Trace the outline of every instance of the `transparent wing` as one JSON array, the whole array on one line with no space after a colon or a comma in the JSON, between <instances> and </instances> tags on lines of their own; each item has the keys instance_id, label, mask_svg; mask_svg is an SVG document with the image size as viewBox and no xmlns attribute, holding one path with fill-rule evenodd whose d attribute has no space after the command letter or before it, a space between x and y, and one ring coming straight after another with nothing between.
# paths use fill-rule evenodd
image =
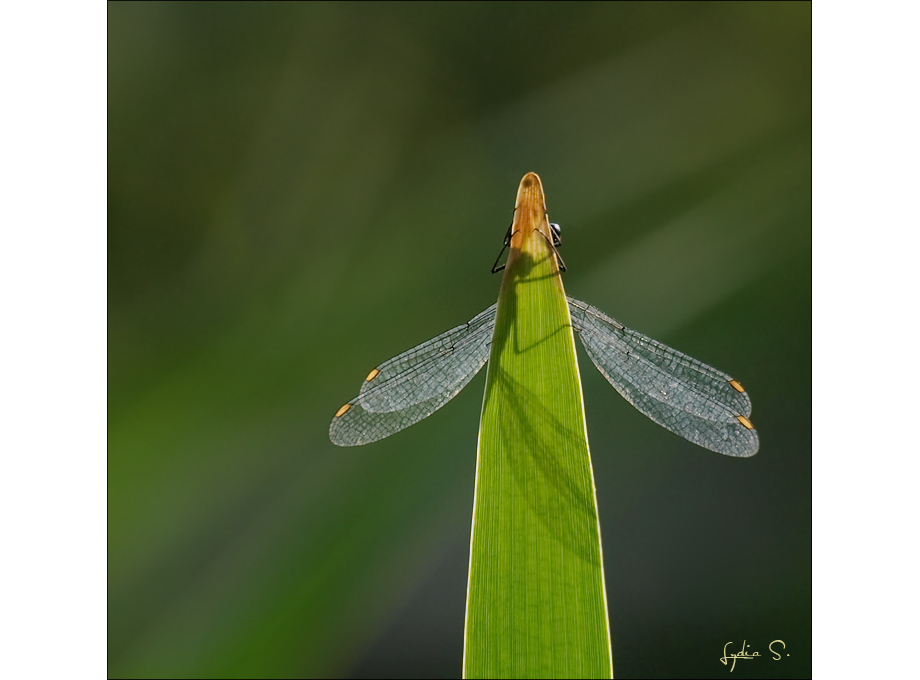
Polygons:
<instances>
[{"instance_id":1,"label":"transparent wing","mask_svg":"<svg viewBox=\"0 0 920 680\"><path fill-rule=\"evenodd\" d=\"M479 372L488 359L497 306L493 305L466 323L442 334L382 364L370 372L357 397L341 408L332 419L329 432L332 442L341 446L351 446L369 443L387 437L427 417L448 402Z\"/></svg>"},{"instance_id":2,"label":"transparent wing","mask_svg":"<svg viewBox=\"0 0 920 680\"><path fill-rule=\"evenodd\" d=\"M626 400L655 422L692 442L711 450L731 456L746 457L756 454L759 446L757 433L748 419L751 412L750 399L739 383L726 374L644 335L627 328L594 307L572 298L568 298L573 327L578 333L589 356L598 369Z\"/></svg>"},{"instance_id":3,"label":"transparent wing","mask_svg":"<svg viewBox=\"0 0 920 680\"><path fill-rule=\"evenodd\" d=\"M490 342L494 328L497 305L492 305L466 323L442 334L382 364L370 373L361 388L359 396L365 409L372 412L390 412L404 409L411 405L426 401L451 390L456 385L452 397L480 370L488 358Z\"/></svg>"}]
</instances>

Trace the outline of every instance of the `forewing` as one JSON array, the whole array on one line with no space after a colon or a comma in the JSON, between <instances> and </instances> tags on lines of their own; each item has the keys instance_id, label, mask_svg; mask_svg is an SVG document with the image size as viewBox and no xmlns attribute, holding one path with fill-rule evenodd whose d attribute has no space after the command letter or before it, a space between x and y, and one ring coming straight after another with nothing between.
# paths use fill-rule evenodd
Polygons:
<instances>
[{"instance_id":1,"label":"forewing","mask_svg":"<svg viewBox=\"0 0 920 680\"><path fill-rule=\"evenodd\" d=\"M361 388L359 396L365 409L372 412L390 412L404 409L411 405L430 400L455 388L452 397L479 371L488 358L490 342L494 328L497 305L492 305L465 324L458 326L383 363L371 372Z\"/></svg>"},{"instance_id":2,"label":"forewing","mask_svg":"<svg viewBox=\"0 0 920 680\"><path fill-rule=\"evenodd\" d=\"M751 412L750 399L739 383L726 374L644 335L629 329L592 306L572 298L568 298L573 327L577 331L588 354L598 369L626 400L655 422L692 442L711 450L732 456L747 457L755 454L760 446L757 433L748 419Z\"/></svg>"},{"instance_id":3,"label":"forewing","mask_svg":"<svg viewBox=\"0 0 920 680\"><path fill-rule=\"evenodd\" d=\"M339 410L330 425L330 438L336 445L347 446L365 444L384 438L425 418L448 402L473 378L487 361L495 321L496 305L493 305L466 323L442 334L378 366L367 376L358 396Z\"/></svg>"}]
</instances>

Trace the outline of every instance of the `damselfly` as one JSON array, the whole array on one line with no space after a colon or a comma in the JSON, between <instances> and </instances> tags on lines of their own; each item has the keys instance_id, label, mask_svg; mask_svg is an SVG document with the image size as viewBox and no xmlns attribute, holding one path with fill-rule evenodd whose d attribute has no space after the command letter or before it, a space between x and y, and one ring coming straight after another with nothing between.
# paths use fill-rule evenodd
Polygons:
<instances>
[{"instance_id":1,"label":"damselfly","mask_svg":"<svg viewBox=\"0 0 920 680\"><path fill-rule=\"evenodd\" d=\"M571 325L597 369L630 404L658 424L702 447L731 456L746 457L754 455L760 446L757 434L750 420L751 400L739 382L728 375L621 324L589 304L567 296ZM341 446L361 445L385 438L431 415L458 394L487 363L496 320L497 303L462 324L374 368L367 376L358 395L334 414L329 431L331 442ZM561 271L565 271L556 249L561 243L560 225L545 221L549 234L540 232L552 247ZM513 224L505 238L505 248L511 243ZM497 260L492 272L500 271Z\"/></svg>"}]
</instances>

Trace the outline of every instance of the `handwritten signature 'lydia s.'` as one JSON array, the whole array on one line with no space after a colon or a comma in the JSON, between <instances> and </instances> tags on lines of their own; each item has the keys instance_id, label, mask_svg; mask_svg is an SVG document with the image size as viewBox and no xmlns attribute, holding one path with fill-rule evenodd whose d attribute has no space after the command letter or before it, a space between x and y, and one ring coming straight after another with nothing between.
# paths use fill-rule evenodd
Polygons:
<instances>
[{"instance_id":1,"label":"handwritten signature 'lydia s.'","mask_svg":"<svg viewBox=\"0 0 920 680\"><path fill-rule=\"evenodd\" d=\"M750 646L745 640L742 644L741 651L732 654L729 649L733 642L726 643L723 648L723 655L720 659L720 663L727 666L731 660L731 667L730 672L734 670L736 661L740 659L743 660L748 660L761 657L760 653L755 651L751 652L747 651ZM773 640L768 647L773 656L774 661L780 661L783 656L780 652L779 645L782 645L782 651L784 651L786 646L784 641L780 640ZM784 654L788 657L790 654ZM773 647L777 644L777 648Z\"/></svg>"}]
</instances>

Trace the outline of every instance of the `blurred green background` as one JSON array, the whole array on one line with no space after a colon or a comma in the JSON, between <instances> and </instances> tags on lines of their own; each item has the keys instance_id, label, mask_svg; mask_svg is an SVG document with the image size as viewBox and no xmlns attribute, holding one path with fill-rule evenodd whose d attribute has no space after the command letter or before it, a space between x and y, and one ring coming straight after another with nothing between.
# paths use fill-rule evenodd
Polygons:
<instances>
[{"instance_id":1,"label":"blurred green background","mask_svg":"<svg viewBox=\"0 0 920 680\"><path fill-rule=\"evenodd\" d=\"M571 3L108 4L109 22L109 674L114 677L459 677L477 436L484 372L442 411L385 441L352 450L333 447L326 432L334 410L355 395L369 368L473 316L496 300L500 277L488 274L508 225L518 182L527 170L542 176L551 219L563 225L566 291L625 323L737 377L751 393L762 450L751 460L729 459L696 447L655 425L627 405L579 351L603 539L615 672L620 677L806 677L811 673L811 9L807 3ZM726 642L764 655L729 670L718 662ZM789 656L775 662L766 646L783 639Z\"/></svg>"}]
</instances>

